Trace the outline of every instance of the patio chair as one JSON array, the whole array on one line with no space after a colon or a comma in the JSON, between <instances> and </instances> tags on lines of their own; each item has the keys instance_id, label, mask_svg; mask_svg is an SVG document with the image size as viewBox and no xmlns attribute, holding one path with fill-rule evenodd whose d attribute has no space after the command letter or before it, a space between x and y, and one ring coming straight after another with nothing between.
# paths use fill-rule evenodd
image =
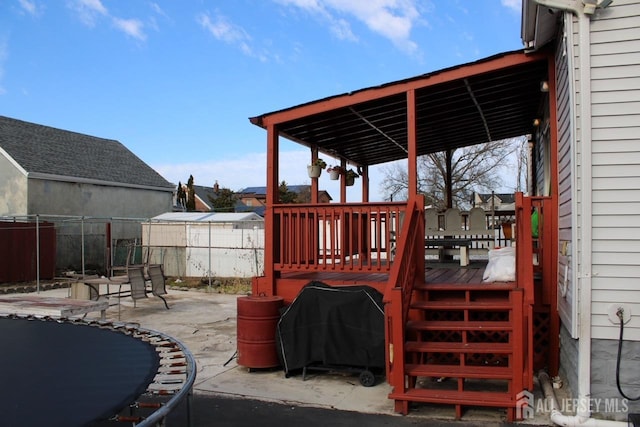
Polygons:
<instances>
[{"instance_id":1,"label":"patio chair","mask_svg":"<svg viewBox=\"0 0 640 427\"><path fill-rule=\"evenodd\" d=\"M445 215L445 230L452 235L459 235L462 233L462 229L461 214L459 208L448 208L445 212L444 217Z\"/></svg>"},{"instance_id":2,"label":"patio chair","mask_svg":"<svg viewBox=\"0 0 640 427\"><path fill-rule=\"evenodd\" d=\"M128 272L130 287L131 285L131 296L134 302L134 307L136 307L136 302L138 299L147 298L146 280L145 279L143 269L142 267L138 267L134 268L129 268Z\"/></svg>"},{"instance_id":3,"label":"patio chair","mask_svg":"<svg viewBox=\"0 0 640 427\"><path fill-rule=\"evenodd\" d=\"M440 229L439 226L438 211L434 208L426 208L425 211L425 225L426 235L439 234Z\"/></svg>"},{"instance_id":4,"label":"patio chair","mask_svg":"<svg viewBox=\"0 0 640 427\"><path fill-rule=\"evenodd\" d=\"M485 212L482 208L478 207L474 207L469 210L468 219L468 230L469 234L489 234L487 227L487 217Z\"/></svg>"},{"instance_id":5,"label":"patio chair","mask_svg":"<svg viewBox=\"0 0 640 427\"><path fill-rule=\"evenodd\" d=\"M160 298L164 303L166 308L169 309L166 299L161 295L166 295L167 293L165 285L166 278L164 275L161 265L149 265L148 270L149 276L151 280L152 286L152 294Z\"/></svg>"}]
</instances>

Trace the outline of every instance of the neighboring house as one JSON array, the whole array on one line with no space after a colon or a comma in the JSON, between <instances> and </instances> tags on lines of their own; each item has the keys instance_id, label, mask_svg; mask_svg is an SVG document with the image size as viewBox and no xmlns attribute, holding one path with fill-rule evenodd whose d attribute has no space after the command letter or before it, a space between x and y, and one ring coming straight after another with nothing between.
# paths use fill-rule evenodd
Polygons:
<instances>
[{"instance_id":1,"label":"neighboring house","mask_svg":"<svg viewBox=\"0 0 640 427\"><path fill-rule=\"evenodd\" d=\"M266 187L248 187L236 193L237 199L234 209L235 212L254 212L263 217L266 197ZM218 197L220 189L219 185L216 181L213 187L194 185L195 201L195 212L211 212L215 211L212 201ZM293 185L286 188L290 191L295 193L304 200L310 197L310 185ZM319 191L320 203L328 203L332 200L330 195L325 191ZM185 208L176 203L177 208L176 211L181 211ZM183 184L183 190L188 193L186 184Z\"/></svg>"},{"instance_id":2,"label":"neighboring house","mask_svg":"<svg viewBox=\"0 0 640 427\"><path fill-rule=\"evenodd\" d=\"M612 414L601 406L597 407L592 402L623 399L615 380L619 375L622 391L634 398L640 395L640 261L640 0L595 1L523 0L522 37L526 47L532 51L552 50L555 57L555 80L550 79L550 101L537 131L534 155L536 194L547 195L550 191L549 185L558 185L558 309L562 324L560 332L560 370L572 395L588 405L579 415L588 417L591 409L598 417L621 418L623 413ZM620 358L621 370L616 365L621 324L616 314L618 309L624 310L624 344ZM639 402L628 402L630 412L640 412ZM555 175L559 178L557 184L546 178ZM557 137L557 150L551 147Z\"/></svg>"},{"instance_id":3,"label":"neighboring house","mask_svg":"<svg viewBox=\"0 0 640 427\"><path fill-rule=\"evenodd\" d=\"M212 200L216 199L219 188L217 181L216 181L213 187L208 187L193 184L195 199L195 212L210 212L214 210ZM177 200L177 196L174 201L174 211L181 212L188 210L184 204L184 201ZM188 188L187 184L182 184L182 190L188 199ZM176 197L177 195L177 187L176 189Z\"/></svg>"},{"instance_id":4,"label":"neighboring house","mask_svg":"<svg viewBox=\"0 0 640 427\"><path fill-rule=\"evenodd\" d=\"M256 207L265 205L266 193L266 187L248 187L241 190L237 193L239 201L244 205L248 207Z\"/></svg>"},{"instance_id":5,"label":"neighboring house","mask_svg":"<svg viewBox=\"0 0 640 427\"><path fill-rule=\"evenodd\" d=\"M473 192L472 207L479 207L489 212L493 210L514 210L515 204L515 197L514 193L477 193Z\"/></svg>"},{"instance_id":6,"label":"neighboring house","mask_svg":"<svg viewBox=\"0 0 640 427\"><path fill-rule=\"evenodd\" d=\"M208 187L196 185L193 185L196 199L195 202L195 210L199 212L206 212L213 211L214 209L212 201L216 199L219 188L217 182L216 182L213 187Z\"/></svg>"},{"instance_id":7,"label":"neighboring house","mask_svg":"<svg viewBox=\"0 0 640 427\"><path fill-rule=\"evenodd\" d=\"M247 187L237 193L239 199L245 206L252 207L262 207L266 205L266 199L267 189L264 185L263 187ZM287 185L288 190L295 193L303 198L309 199L311 185ZM318 193L318 203L330 203L332 199L328 192L321 190Z\"/></svg>"},{"instance_id":8,"label":"neighboring house","mask_svg":"<svg viewBox=\"0 0 640 427\"><path fill-rule=\"evenodd\" d=\"M34 220L36 215L58 224L57 265L62 268L82 268L82 255L86 265L93 264L104 267L106 257L105 224L111 218L148 218L171 209L174 186L119 142L0 116L0 216L21 220ZM139 221L124 224L110 229L111 239L141 239ZM101 222L79 223L83 219L100 218ZM84 239L77 238L82 231Z\"/></svg>"},{"instance_id":9,"label":"neighboring house","mask_svg":"<svg viewBox=\"0 0 640 427\"><path fill-rule=\"evenodd\" d=\"M235 212L241 213L246 212L252 212L264 218L266 207L265 205L260 205L248 206L243 203L240 201L236 201L235 210Z\"/></svg>"}]
</instances>

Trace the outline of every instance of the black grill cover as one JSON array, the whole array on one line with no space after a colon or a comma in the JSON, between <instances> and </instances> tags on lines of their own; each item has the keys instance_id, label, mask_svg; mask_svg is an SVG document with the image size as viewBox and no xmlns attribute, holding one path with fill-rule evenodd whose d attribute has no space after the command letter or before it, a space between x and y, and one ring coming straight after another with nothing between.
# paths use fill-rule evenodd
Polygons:
<instances>
[{"instance_id":1,"label":"black grill cover","mask_svg":"<svg viewBox=\"0 0 640 427\"><path fill-rule=\"evenodd\" d=\"M372 368L384 367L385 361L384 307L382 301L383 295L372 287L365 286L332 287L320 282L311 282L302 289L294 301L284 309L277 325L276 338L280 360L286 373L312 365Z\"/></svg>"}]
</instances>

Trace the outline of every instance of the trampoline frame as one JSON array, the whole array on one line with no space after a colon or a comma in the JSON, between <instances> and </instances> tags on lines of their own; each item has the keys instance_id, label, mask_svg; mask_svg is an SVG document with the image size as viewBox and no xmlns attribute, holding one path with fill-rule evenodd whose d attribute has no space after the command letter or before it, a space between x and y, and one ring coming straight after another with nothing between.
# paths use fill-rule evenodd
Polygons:
<instances>
[{"instance_id":1,"label":"trampoline frame","mask_svg":"<svg viewBox=\"0 0 640 427\"><path fill-rule=\"evenodd\" d=\"M146 392L142 393L129 403L129 408L137 407L139 398L145 394L161 396L173 395L167 401L162 403L159 408L137 422L138 417L122 417L115 413L110 420L117 421L131 421L136 427L165 426L164 420L182 401L186 399L187 413L187 425L191 427L191 399L197 371L197 366L194 357L184 344L178 340L164 333L150 329L140 327L138 324L114 322L98 320L87 320L75 318L62 318L47 316L0 314L0 318L15 319L21 319L85 325L122 333L147 342L155 348L160 358L160 364L156 375L160 374L160 367L173 366L184 366L184 372L186 377L178 391L166 390L159 390L151 391L148 387ZM184 362L176 363L172 360L184 357ZM149 405L139 405L139 407L149 408ZM150 385L154 384L153 380Z\"/></svg>"}]
</instances>

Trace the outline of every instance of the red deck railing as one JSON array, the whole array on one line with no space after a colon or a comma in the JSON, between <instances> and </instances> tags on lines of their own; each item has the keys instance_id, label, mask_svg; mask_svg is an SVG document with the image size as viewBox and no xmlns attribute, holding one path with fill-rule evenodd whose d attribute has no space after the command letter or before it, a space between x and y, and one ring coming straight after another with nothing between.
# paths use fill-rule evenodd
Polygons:
<instances>
[{"instance_id":1,"label":"red deck railing","mask_svg":"<svg viewBox=\"0 0 640 427\"><path fill-rule=\"evenodd\" d=\"M274 270L279 271L303 271L307 270L341 272L389 272L396 253L396 242L401 239L400 232L406 209L406 203L391 202L387 203L346 204L322 204L316 205L304 204L274 205Z\"/></svg>"},{"instance_id":2,"label":"red deck railing","mask_svg":"<svg viewBox=\"0 0 640 427\"><path fill-rule=\"evenodd\" d=\"M389 273L392 269L393 261L397 256L398 244L404 241L401 229L407 212L407 204L403 202L381 202L383 203L343 204L297 204L275 205L273 209L274 227L274 271L361 272ZM490 225L486 235L493 235L495 246L504 246L508 243L500 227ZM498 224L505 220L514 220L514 211L506 212L487 213L487 222ZM424 218L420 219L420 235L424 237ZM415 236L417 230L409 228L410 236ZM466 225L466 213L462 212L462 218ZM475 241L472 248L481 247Z\"/></svg>"}]
</instances>

